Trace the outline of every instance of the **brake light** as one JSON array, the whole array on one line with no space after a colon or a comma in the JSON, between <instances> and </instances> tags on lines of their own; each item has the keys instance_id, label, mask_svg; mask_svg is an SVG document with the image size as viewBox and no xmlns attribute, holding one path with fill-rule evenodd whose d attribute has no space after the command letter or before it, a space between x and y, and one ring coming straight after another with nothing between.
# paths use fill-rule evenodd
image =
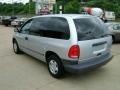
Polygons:
<instances>
[{"instance_id":1,"label":"brake light","mask_svg":"<svg viewBox=\"0 0 120 90\"><path fill-rule=\"evenodd\" d=\"M78 59L80 56L80 49L78 45L73 45L70 49L68 54L69 58Z\"/></svg>"}]
</instances>

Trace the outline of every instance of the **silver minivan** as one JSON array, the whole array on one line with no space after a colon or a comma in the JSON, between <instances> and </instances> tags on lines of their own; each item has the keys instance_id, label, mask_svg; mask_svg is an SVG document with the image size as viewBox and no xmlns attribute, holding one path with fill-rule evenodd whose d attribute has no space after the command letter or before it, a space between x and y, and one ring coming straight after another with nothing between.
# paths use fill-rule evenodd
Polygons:
<instances>
[{"instance_id":1,"label":"silver minivan","mask_svg":"<svg viewBox=\"0 0 120 90\"><path fill-rule=\"evenodd\" d=\"M112 38L105 25L99 18L93 16L87 15L71 15L64 14L62 15L53 15L37 16L30 19L25 23L24 23L20 29L16 29L13 38L13 48L15 53L17 54L21 52L22 51L42 61L47 63L48 69L50 73L53 77L57 78L61 77L64 73L66 71L74 73L78 73L93 69L101 66L105 64L111 60L112 58L111 50L112 42Z\"/></svg>"}]
</instances>

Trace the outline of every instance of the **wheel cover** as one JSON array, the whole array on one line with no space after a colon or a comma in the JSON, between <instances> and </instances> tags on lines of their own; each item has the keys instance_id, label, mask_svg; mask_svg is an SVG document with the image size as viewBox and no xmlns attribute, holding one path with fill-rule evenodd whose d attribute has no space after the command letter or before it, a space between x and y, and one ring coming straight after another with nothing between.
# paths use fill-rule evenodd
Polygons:
<instances>
[{"instance_id":1,"label":"wheel cover","mask_svg":"<svg viewBox=\"0 0 120 90\"><path fill-rule=\"evenodd\" d=\"M13 47L15 52L17 52L17 48L18 50L17 45L16 43L15 43L14 42Z\"/></svg>"},{"instance_id":2,"label":"wheel cover","mask_svg":"<svg viewBox=\"0 0 120 90\"><path fill-rule=\"evenodd\" d=\"M49 65L50 72L53 74L57 74L58 72L58 65L56 61L54 60L50 60Z\"/></svg>"}]
</instances>

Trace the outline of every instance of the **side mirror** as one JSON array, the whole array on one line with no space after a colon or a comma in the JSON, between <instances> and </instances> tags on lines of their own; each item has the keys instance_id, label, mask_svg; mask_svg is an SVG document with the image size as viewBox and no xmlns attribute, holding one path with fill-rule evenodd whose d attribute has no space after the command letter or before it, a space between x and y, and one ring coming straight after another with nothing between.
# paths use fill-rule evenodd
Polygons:
<instances>
[{"instance_id":1,"label":"side mirror","mask_svg":"<svg viewBox=\"0 0 120 90\"><path fill-rule=\"evenodd\" d=\"M20 30L20 28L14 28L14 32L19 32Z\"/></svg>"}]
</instances>

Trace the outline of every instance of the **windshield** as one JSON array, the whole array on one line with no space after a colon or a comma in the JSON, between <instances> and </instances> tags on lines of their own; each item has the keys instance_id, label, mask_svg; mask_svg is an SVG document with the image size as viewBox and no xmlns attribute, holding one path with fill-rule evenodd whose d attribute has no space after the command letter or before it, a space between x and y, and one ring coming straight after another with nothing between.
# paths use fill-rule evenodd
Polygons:
<instances>
[{"instance_id":1,"label":"windshield","mask_svg":"<svg viewBox=\"0 0 120 90\"><path fill-rule=\"evenodd\" d=\"M5 19L10 19L11 17L10 16L6 16L6 17L3 18Z\"/></svg>"},{"instance_id":2,"label":"windshield","mask_svg":"<svg viewBox=\"0 0 120 90\"><path fill-rule=\"evenodd\" d=\"M110 34L108 29L102 21L98 18L81 18L79 19L74 19L74 21L77 31L78 39L79 41L86 40L97 39L103 37L104 37L109 34Z\"/></svg>"}]
</instances>

